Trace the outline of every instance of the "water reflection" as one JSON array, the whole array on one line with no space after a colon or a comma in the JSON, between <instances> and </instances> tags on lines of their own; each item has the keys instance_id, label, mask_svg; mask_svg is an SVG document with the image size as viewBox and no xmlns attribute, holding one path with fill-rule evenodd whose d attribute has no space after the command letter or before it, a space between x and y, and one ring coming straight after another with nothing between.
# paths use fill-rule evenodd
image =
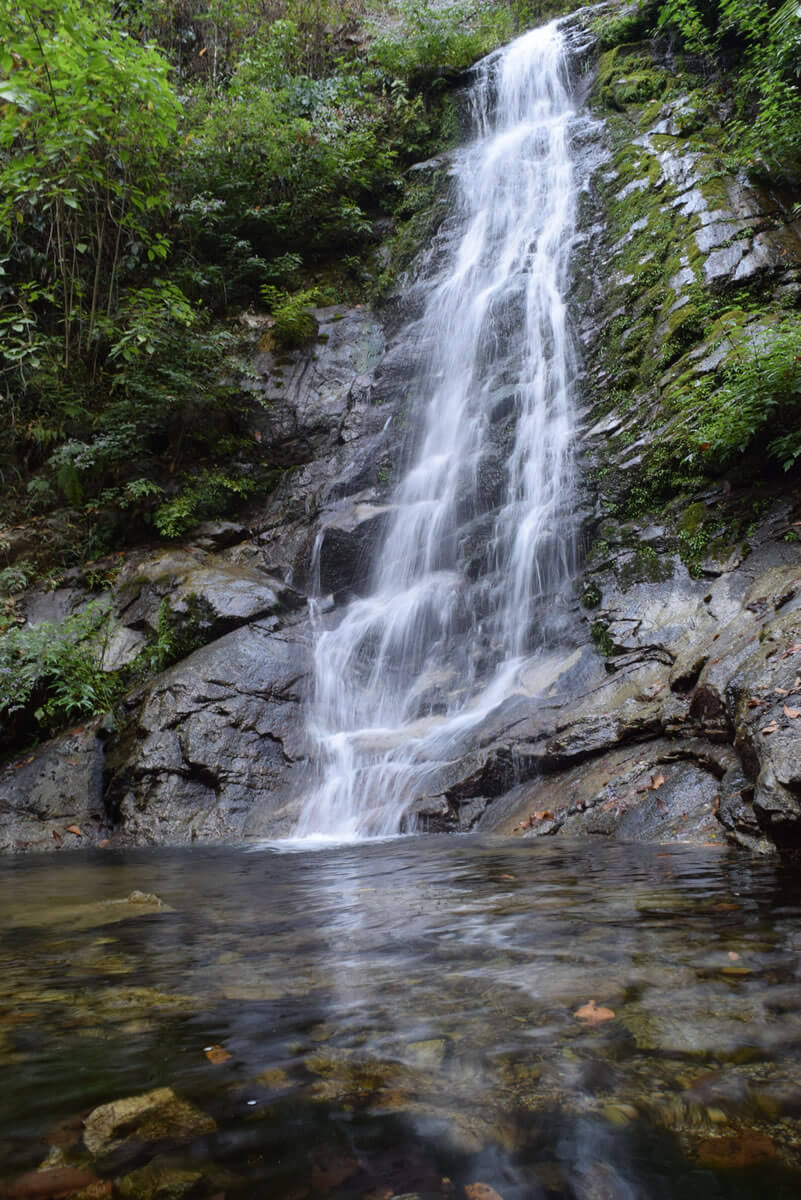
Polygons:
<instances>
[{"instance_id":1,"label":"water reflection","mask_svg":"<svg viewBox=\"0 0 801 1200\"><path fill-rule=\"evenodd\" d=\"M801 888L785 867L712 848L523 844L466 838L403 839L306 851L159 851L6 862L0 869L0 898L5 916L0 953L0 1051L6 1087L0 1091L0 1188L39 1167L89 1171L98 1187L113 1179L117 1195L161 1195L151 1177L167 1170L192 1174L191 1196L382 1197L412 1193L478 1198L464 1187L482 1183L502 1196L592 1200L686 1196L751 1197L770 1187L776 1196L800 1195L801 1092L798 997ZM89 1154L81 1121L95 1106L168 1087L200 1115L179 1138L168 1126L155 1139L134 1124L113 1152Z\"/></svg>"}]
</instances>

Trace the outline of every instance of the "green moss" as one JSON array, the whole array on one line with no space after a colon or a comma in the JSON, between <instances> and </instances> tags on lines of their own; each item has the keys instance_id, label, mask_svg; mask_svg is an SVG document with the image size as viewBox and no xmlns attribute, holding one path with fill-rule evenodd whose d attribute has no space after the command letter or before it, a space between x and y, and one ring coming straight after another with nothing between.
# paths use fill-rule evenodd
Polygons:
<instances>
[{"instance_id":1,"label":"green moss","mask_svg":"<svg viewBox=\"0 0 801 1200\"><path fill-rule=\"evenodd\" d=\"M673 577L673 566L669 557L658 555L655 549L648 545L640 545L636 549L632 558L621 566L617 572L617 577L621 587L625 591L636 584L662 582Z\"/></svg>"},{"instance_id":2,"label":"green moss","mask_svg":"<svg viewBox=\"0 0 801 1200\"><path fill-rule=\"evenodd\" d=\"M679 533L691 537L695 536L703 526L709 514L708 506L702 502L695 502L687 507L683 512L677 523Z\"/></svg>"}]
</instances>

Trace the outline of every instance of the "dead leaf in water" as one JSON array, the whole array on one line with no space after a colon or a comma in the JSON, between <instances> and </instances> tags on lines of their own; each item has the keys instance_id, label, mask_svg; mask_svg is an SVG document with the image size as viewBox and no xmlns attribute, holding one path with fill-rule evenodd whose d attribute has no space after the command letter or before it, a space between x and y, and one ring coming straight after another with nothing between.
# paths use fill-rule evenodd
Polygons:
<instances>
[{"instance_id":1,"label":"dead leaf in water","mask_svg":"<svg viewBox=\"0 0 801 1200\"><path fill-rule=\"evenodd\" d=\"M223 1063L231 1059L232 1055L220 1045L215 1045L204 1049L204 1053L209 1061L216 1065Z\"/></svg>"},{"instance_id":2,"label":"dead leaf in water","mask_svg":"<svg viewBox=\"0 0 801 1200\"><path fill-rule=\"evenodd\" d=\"M468 1200L503 1200L497 1191L488 1184L478 1182L470 1185L465 1185L465 1192Z\"/></svg>"},{"instance_id":3,"label":"dead leaf in water","mask_svg":"<svg viewBox=\"0 0 801 1200\"><path fill-rule=\"evenodd\" d=\"M602 1006L596 1006L594 999L575 1011L573 1015L578 1019L583 1021L592 1026L596 1026L606 1021L614 1019L616 1015L614 1011L609 1008Z\"/></svg>"}]
</instances>

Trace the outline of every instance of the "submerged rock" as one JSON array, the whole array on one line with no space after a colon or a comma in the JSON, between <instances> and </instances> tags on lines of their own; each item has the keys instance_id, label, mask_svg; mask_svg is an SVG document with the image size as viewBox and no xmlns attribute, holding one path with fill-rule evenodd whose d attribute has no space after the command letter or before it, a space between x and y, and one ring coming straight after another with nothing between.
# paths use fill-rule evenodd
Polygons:
<instances>
[{"instance_id":1,"label":"submerged rock","mask_svg":"<svg viewBox=\"0 0 801 1200\"><path fill-rule=\"evenodd\" d=\"M214 1133L217 1127L213 1119L190 1103L181 1099L169 1087L162 1087L146 1093L121 1099L94 1109L85 1120L83 1138L87 1150L96 1159L105 1158L133 1141L139 1146L164 1142L181 1144Z\"/></svg>"}]
</instances>

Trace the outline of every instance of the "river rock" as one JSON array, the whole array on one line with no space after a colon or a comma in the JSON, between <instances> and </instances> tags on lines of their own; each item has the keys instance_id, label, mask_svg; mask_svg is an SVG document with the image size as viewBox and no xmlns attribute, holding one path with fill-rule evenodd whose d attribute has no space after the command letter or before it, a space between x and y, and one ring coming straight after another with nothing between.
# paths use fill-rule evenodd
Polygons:
<instances>
[{"instance_id":1,"label":"river rock","mask_svg":"<svg viewBox=\"0 0 801 1200\"><path fill-rule=\"evenodd\" d=\"M146 1093L117 1100L94 1109L85 1120L83 1140L88 1151L96 1159L102 1159L117 1152L128 1143L135 1141L139 1146L164 1142L185 1143L216 1132L216 1123L212 1118L188 1102L179 1098L170 1087L162 1087Z\"/></svg>"}]
</instances>

